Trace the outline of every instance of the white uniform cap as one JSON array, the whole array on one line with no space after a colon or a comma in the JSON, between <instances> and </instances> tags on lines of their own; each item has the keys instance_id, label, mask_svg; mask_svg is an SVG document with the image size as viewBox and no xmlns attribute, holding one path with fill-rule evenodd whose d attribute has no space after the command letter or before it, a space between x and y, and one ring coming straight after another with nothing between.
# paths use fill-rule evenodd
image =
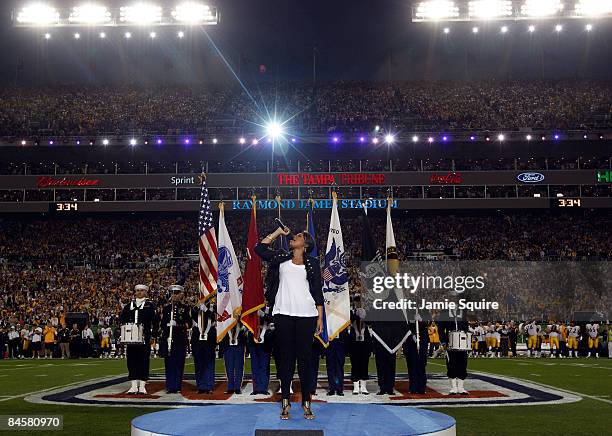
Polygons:
<instances>
[{"instance_id":1,"label":"white uniform cap","mask_svg":"<svg viewBox=\"0 0 612 436\"><path fill-rule=\"evenodd\" d=\"M179 285L174 285L170 286L170 291L172 291L174 293L179 292L183 292L184 290L183 286Z\"/></svg>"},{"instance_id":2,"label":"white uniform cap","mask_svg":"<svg viewBox=\"0 0 612 436\"><path fill-rule=\"evenodd\" d=\"M137 285L136 285L134 289L137 291L137 290L141 290L148 291L149 289L149 287L147 285L139 284Z\"/></svg>"}]
</instances>

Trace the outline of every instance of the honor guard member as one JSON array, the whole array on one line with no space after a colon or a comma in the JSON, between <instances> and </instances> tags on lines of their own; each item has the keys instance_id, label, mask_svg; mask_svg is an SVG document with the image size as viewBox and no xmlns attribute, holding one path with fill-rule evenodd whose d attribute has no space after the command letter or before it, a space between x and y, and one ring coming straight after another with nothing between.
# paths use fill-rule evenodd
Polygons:
<instances>
[{"instance_id":1,"label":"honor guard member","mask_svg":"<svg viewBox=\"0 0 612 436\"><path fill-rule=\"evenodd\" d=\"M210 394L214 391L215 377L216 329L216 313L213 299L211 299L197 307L192 308L192 323L191 344L194 360L196 385L199 394Z\"/></svg>"},{"instance_id":2,"label":"honor guard member","mask_svg":"<svg viewBox=\"0 0 612 436\"><path fill-rule=\"evenodd\" d=\"M157 323L156 308L154 304L146 298L148 290L146 285L139 284L135 286L135 294L133 299L123 307L120 317L120 322L122 325L129 324L143 325L143 342L138 344L127 344L126 347L128 374L128 378L131 382L131 386L127 393L130 394L146 394L145 384L149 377L150 355L150 344L151 338L157 334Z\"/></svg>"},{"instance_id":3,"label":"honor guard member","mask_svg":"<svg viewBox=\"0 0 612 436\"><path fill-rule=\"evenodd\" d=\"M246 340L245 329L239 321L235 326L230 329L220 343L220 348L223 354L227 379L227 387L226 394L241 394L241 389L244 372L244 366L246 346Z\"/></svg>"},{"instance_id":4,"label":"honor guard member","mask_svg":"<svg viewBox=\"0 0 612 436\"><path fill-rule=\"evenodd\" d=\"M268 306L262 310L258 310L259 319L257 335L257 340L254 334L248 330L247 335L247 341L251 362L253 385L253 391L250 395L270 395L268 390L270 379L270 361L272 350L272 345L274 341L273 332L270 328L272 321L272 317Z\"/></svg>"},{"instance_id":5,"label":"honor guard member","mask_svg":"<svg viewBox=\"0 0 612 436\"><path fill-rule=\"evenodd\" d=\"M413 326L412 331L403 345L403 351L406 358L409 376L409 392L415 394L426 394L426 384L427 380L426 371L428 348L429 341L428 330L423 322L418 322L418 335L417 332L417 325ZM417 313L416 317L421 318Z\"/></svg>"},{"instance_id":6,"label":"honor guard member","mask_svg":"<svg viewBox=\"0 0 612 436\"><path fill-rule=\"evenodd\" d=\"M591 324L587 324L586 329L588 336L588 353L587 358L591 358L591 353L594 352L596 358L599 358L599 324L595 323Z\"/></svg>"},{"instance_id":7,"label":"honor guard member","mask_svg":"<svg viewBox=\"0 0 612 436\"><path fill-rule=\"evenodd\" d=\"M343 390L344 384L344 367L346 351L346 347L348 340L348 334L346 330L343 330L337 337L330 341L328 346L325 351L328 382L329 389L327 395L330 396L336 395L340 396L344 396Z\"/></svg>"},{"instance_id":8,"label":"honor guard member","mask_svg":"<svg viewBox=\"0 0 612 436\"><path fill-rule=\"evenodd\" d=\"M349 337L349 354L351 365L351 379L353 383L353 395L363 394L368 396L367 383L369 379L368 365L372 349L372 341L368 326L364 321L366 314L365 309L361 307L359 302L360 298L357 296L354 301L354 307L351 311L351 324L348 331Z\"/></svg>"},{"instance_id":9,"label":"honor guard member","mask_svg":"<svg viewBox=\"0 0 612 436\"><path fill-rule=\"evenodd\" d=\"M160 344L160 355L165 358L166 393L177 393L181 391L187 347L188 335L188 328L191 322L190 309L183 302L183 286L177 285L172 285L170 289L172 301L163 308L161 326L162 324L162 338Z\"/></svg>"},{"instance_id":10,"label":"honor guard member","mask_svg":"<svg viewBox=\"0 0 612 436\"><path fill-rule=\"evenodd\" d=\"M451 388L449 394L454 395L458 394L467 395L468 393L464 386L464 382L467 376L468 356L468 349L463 350L451 347L450 340L447 341L447 356L446 360L447 372L447 376L450 380ZM452 330L463 332L467 332L468 328L467 323L463 321L458 321L456 327L454 321L452 324ZM451 330L451 326L449 323L448 335L444 335L449 339L450 339Z\"/></svg>"}]
</instances>

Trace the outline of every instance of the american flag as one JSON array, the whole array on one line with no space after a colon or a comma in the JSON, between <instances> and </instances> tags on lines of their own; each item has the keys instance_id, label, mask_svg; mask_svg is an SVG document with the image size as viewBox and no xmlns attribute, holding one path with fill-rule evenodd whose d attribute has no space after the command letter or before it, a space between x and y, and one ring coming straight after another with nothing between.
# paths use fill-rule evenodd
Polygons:
<instances>
[{"instance_id":1,"label":"american flag","mask_svg":"<svg viewBox=\"0 0 612 436\"><path fill-rule=\"evenodd\" d=\"M198 244L199 252L199 300L203 301L214 295L217 289L218 269L218 251L216 235L213 223L213 215L205 177L203 177L201 195L201 203L199 216L198 229L199 240Z\"/></svg>"}]
</instances>

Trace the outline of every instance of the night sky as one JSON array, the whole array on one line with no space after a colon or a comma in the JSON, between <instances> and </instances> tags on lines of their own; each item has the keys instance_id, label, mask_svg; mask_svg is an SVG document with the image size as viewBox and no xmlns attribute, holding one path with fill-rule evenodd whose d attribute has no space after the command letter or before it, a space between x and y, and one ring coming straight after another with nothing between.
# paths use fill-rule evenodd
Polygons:
<instances>
[{"instance_id":1,"label":"night sky","mask_svg":"<svg viewBox=\"0 0 612 436\"><path fill-rule=\"evenodd\" d=\"M499 34L500 23L481 24L478 36L471 34L472 23L452 23L449 36L442 34L443 25L411 23L409 0L217 0L223 20L218 27L204 29L192 28L181 41L176 36L177 28L156 29L158 36L153 42L146 36L151 29L133 30L134 36L129 42L122 38L125 28L106 29L106 40L98 39L99 30L81 31L82 37L78 42L71 37L75 29L53 29L51 41L44 41L42 30L16 29L11 26L11 9L24 1L2 1L1 34L3 61L0 65L0 83L30 85L86 83L92 85L135 83L146 85L207 82L223 84L235 82L233 75L220 59L215 47L223 54L236 74L246 81L265 80L313 80L313 51L317 57L317 79L322 80L423 80L537 79L580 78L612 79L612 20L595 21L593 33L584 32L585 20L563 21L564 32L554 33L555 20L535 23L539 27L534 35L528 35L527 22L505 23L511 28L507 35ZM74 5L73 1L57 0L54 5ZM260 65L265 65L266 74L259 74ZM122 2L101 0L105 5Z\"/></svg>"}]
</instances>

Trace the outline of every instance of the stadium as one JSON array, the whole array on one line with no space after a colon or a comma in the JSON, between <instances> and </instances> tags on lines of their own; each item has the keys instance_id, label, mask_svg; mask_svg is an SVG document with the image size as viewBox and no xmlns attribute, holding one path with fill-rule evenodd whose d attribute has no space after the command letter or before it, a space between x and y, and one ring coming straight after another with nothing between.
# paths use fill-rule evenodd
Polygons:
<instances>
[{"instance_id":1,"label":"stadium","mask_svg":"<svg viewBox=\"0 0 612 436\"><path fill-rule=\"evenodd\" d=\"M0 4L0 36L3 42L0 87L0 433L51 431L74 436L93 431L102 435L481 435L601 435L610 433L612 349L612 64L612 0L408 0L316 2L257 0L247 2L158 0L14 0Z\"/></svg>"}]
</instances>

